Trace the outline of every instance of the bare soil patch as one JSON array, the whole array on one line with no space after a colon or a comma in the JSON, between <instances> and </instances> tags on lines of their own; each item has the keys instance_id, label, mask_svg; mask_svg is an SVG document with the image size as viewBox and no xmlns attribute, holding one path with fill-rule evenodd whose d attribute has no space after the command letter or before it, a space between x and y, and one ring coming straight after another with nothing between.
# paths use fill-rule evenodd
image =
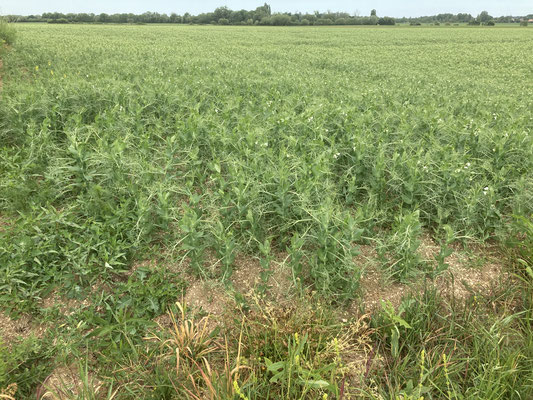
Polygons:
<instances>
[{"instance_id":1,"label":"bare soil patch","mask_svg":"<svg viewBox=\"0 0 533 400\"><path fill-rule=\"evenodd\" d=\"M489 293L498 282L510 278L510 274L505 271L505 259L495 245L472 245L465 249L462 245L453 245L454 252L444 261L449 265L447 270L435 279L434 283L440 294L447 298L453 298L460 301L465 301L472 295L476 293ZM361 301L354 301L351 308L353 312L362 305L367 313L381 308L381 301L389 302L396 307L400 304L402 298L410 293L420 293L424 287L424 278L407 283L400 283L389 280L381 269L375 248L370 245L360 245L360 255L354 260L359 267L363 269L361 280L362 297ZM418 251L428 268L437 266L435 258L440 250L440 245L426 233L422 238Z\"/></svg>"},{"instance_id":2,"label":"bare soil patch","mask_svg":"<svg viewBox=\"0 0 533 400\"><path fill-rule=\"evenodd\" d=\"M184 301L187 305L203 311L215 317L220 317L223 313L225 309L230 303L231 299L225 289L219 285L204 281L197 280L191 284L187 290Z\"/></svg>"},{"instance_id":3,"label":"bare soil patch","mask_svg":"<svg viewBox=\"0 0 533 400\"><path fill-rule=\"evenodd\" d=\"M287 257L286 253L278 253L271 263L271 271L267 284L268 288L266 295L271 301L285 301L290 298L293 291L294 286L292 281L291 272L285 264ZM261 276L262 268L259 259L250 256L242 255L238 255L235 261L235 268L231 279L233 287L237 292L244 294L249 294L256 289L261 282Z\"/></svg>"},{"instance_id":4,"label":"bare soil patch","mask_svg":"<svg viewBox=\"0 0 533 400\"><path fill-rule=\"evenodd\" d=\"M9 346L15 341L19 340L23 340L33 336L38 337L36 338L42 337L46 330L45 326L34 323L32 318L28 315L23 315L17 319L13 319L2 312L0 312L0 337L2 340L4 345Z\"/></svg>"},{"instance_id":5,"label":"bare soil patch","mask_svg":"<svg viewBox=\"0 0 533 400\"><path fill-rule=\"evenodd\" d=\"M59 312L63 315L68 316L74 313L80 309L86 307L90 306L90 302L87 298L82 300L76 299L70 299L60 295L57 291L53 291L50 295L43 299L41 303L41 307L45 309L50 308L59 307Z\"/></svg>"},{"instance_id":6,"label":"bare soil patch","mask_svg":"<svg viewBox=\"0 0 533 400\"><path fill-rule=\"evenodd\" d=\"M367 312L371 312L381 307L381 302L383 301L392 303L396 307L399 305L403 296L408 293L409 289L408 285L390 281L380 269L379 265L378 256L375 247L371 245L360 245L359 250L360 254L356 257L354 261L359 268L363 269L360 283L363 294L361 302ZM355 307L360 304L355 300Z\"/></svg>"},{"instance_id":7,"label":"bare soil patch","mask_svg":"<svg viewBox=\"0 0 533 400\"><path fill-rule=\"evenodd\" d=\"M78 367L74 365L69 366L60 366L51 373L37 390L36 397L39 400L69 400L77 398L86 397L92 398L91 395L95 394L97 399L99 394L103 394L102 382L90 374L87 377L87 382L84 382Z\"/></svg>"},{"instance_id":8,"label":"bare soil patch","mask_svg":"<svg viewBox=\"0 0 533 400\"><path fill-rule=\"evenodd\" d=\"M500 281L511 278L505 267L505 259L496 245L490 244L483 245L477 244L470 244L465 248L459 244L450 246L455 250L445 261L449 266L447 270L435 280L435 284L439 290L441 294L449 298L453 297L457 300L464 301L470 296L475 293L488 293L494 285ZM435 264L435 256L439 253L440 247L427 233L422 239L422 243L419 249L426 262Z\"/></svg>"}]
</instances>

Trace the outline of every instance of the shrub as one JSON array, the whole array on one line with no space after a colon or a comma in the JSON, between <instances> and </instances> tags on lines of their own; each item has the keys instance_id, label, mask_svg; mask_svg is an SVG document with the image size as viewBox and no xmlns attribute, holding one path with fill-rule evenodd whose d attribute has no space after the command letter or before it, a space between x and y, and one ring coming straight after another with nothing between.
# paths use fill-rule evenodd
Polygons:
<instances>
[{"instance_id":1,"label":"shrub","mask_svg":"<svg viewBox=\"0 0 533 400\"><path fill-rule=\"evenodd\" d=\"M350 20L349 18L340 18L335 21L336 26L337 25L349 25L351 21Z\"/></svg>"},{"instance_id":2,"label":"shrub","mask_svg":"<svg viewBox=\"0 0 533 400\"><path fill-rule=\"evenodd\" d=\"M271 26L272 25L281 26L289 25L291 21L289 16L285 14L274 14L270 19Z\"/></svg>"},{"instance_id":3,"label":"shrub","mask_svg":"<svg viewBox=\"0 0 533 400\"><path fill-rule=\"evenodd\" d=\"M521 21L520 22L520 26L526 27L528 26L528 22L527 20L523 20Z\"/></svg>"},{"instance_id":4,"label":"shrub","mask_svg":"<svg viewBox=\"0 0 533 400\"><path fill-rule=\"evenodd\" d=\"M47 21L50 24L68 24L69 22L68 20L64 18L59 18L61 19L51 19Z\"/></svg>"},{"instance_id":5,"label":"shrub","mask_svg":"<svg viewBox=\"0 0 533 400\"><path fill-rule=\"evenodd\" d=\"M229 25L229 20L225 18L221 18L218 20L218 24L221 25Z\"/></svg>"},{"instance_id":6,"label":"shrub","mask_svg":"<svg viewBox=\"0 0 533 400\"><path fill-rule=\"evenodd\" d=\"M333 25L333 20L328 18L322 18L324 19L319 19L314 23L317 25Z\"/></svg>"},{"instance_id":7,"label":"shrub","mask_svg":"<svg viewBox=\"0 0 533 400\"><path fill-rule=\"evenodd\" d=\"M488 21L486 25L489 26L495 26L495 22L493 21Z\"/></svg>"},{"instance_id":8,"label":"shrub","mask_svg":"<svg viewBox=\"0 0 533 400\"><path fill-rule=\"evenodd\" d=\"M378 25L395 25L395 21L394 18L390 17L383 17L378 19Z\"/></svg>"},{"instance_id":9,"label":"shrub","mask_svg":"<svg viewBox=\"0 0 533 400\"><path fill-rule=\"evenodd\" d=\"M10 45L14 43L16 35L16 31L12 25L3 19L0 19L0 40L4 45L4 43Z\"/></svg>"}]
</instances>

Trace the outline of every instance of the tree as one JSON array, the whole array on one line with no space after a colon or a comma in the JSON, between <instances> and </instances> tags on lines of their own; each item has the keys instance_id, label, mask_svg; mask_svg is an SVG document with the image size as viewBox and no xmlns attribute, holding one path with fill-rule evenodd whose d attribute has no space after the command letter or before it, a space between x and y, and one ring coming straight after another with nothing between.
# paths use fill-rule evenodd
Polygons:
<instances>
[{"instance_id":1,"label":"tree","mask_svg":"<svg viewBox=\"0 0 533 400\"><path fill-rule=\"evenodd\" d=\"M474 19L473 18L472 15L465 13L460 13L456 15L457 22L462 22L467 23Z\"/></svg>"},{"instance_id":2,"label":"tree","mask_svg":"<svg viewBox=\"0 0 533 400\"><path fill-rule=\"evenodd\" d=\"M493 19L493 17L489 15L490 14L486 11L482 11L479 15L478 14L477 21L483 24L484 24Z\"/></svg>"},{"instance_id":3,"label":"tree","mask_svg":"<svg viewBox=\"0 0 533 400\"><path fill-rule=\"evenodd\" d=\"M171 13L171 14L169 18L169 22L172 23L177 23L181 22L181 17L175 13Z\"/></svg>"},{"instance_id":4,"label":"tree","mask_svg":"<svg viewBox=\"0 0 533 400\"><path fill-rule=\"evenodd\" d=\"M377 12L376 9L372 9L370 15L371 16L377 16Z\"/></svg>"},{"instance_id":5,"label":"tree","mask_svg":"<svg viewBox=\"0 0 533 400\"><path fill-rule=\"evenodd\" d=\"M228 7L224 6L225 7L220 7L216 8L213 14L214 16L214 20L218 22L220 19L224 19L229 20L232 12Z\"/></svg>"},{"instance_id":6,"label":"tree","mask_svg":"<svg viewBox=\"0 0 533 400\"><path fill-rule=\"evenodd\" d=\"M97 18L97 21L103 23L109 22L109 15L105 13L101 13Z\"/></svg>"},{"instance_id":7,"label":"tree","mask_svg":"<svg viewBox=\"0 0 533 400\"><path fill-rule=\"evenodd\" d=\"M271 15L271 6L266 3L263 4L265 5L256 8L254 15L254 19L256 20L260 20L265 17L270 17Z\"/></svg>"}]
</instances>

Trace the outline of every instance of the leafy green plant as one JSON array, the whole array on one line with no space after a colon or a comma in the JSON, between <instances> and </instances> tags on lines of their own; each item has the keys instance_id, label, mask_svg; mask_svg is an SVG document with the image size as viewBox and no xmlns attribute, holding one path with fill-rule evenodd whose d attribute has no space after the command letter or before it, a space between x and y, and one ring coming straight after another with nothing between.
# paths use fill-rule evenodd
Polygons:
<instances>
[{"instance_id":1,"label":"leafy green plant","mask_svg":"<svg viewBox=\"0 0 533 400\"><path fill-rule=\"evenodd\" d=\"M323 378L328 376L335 367L335 364L325 365L318 369L309 369L311 364L309 360L309 356L307 344L307 335L300 336L296 332L292 337L288 339L288 352L287 359L275 362L265 357L264 361L267 371L271 374L270 383L279 384L281 397L284 398L304 397L308 392L315 392L317 397L322 392L328 392L334 395L338 395L338 388L333 384L328 382Z\"/></svg>"},{"instance_id":2,"label":"leafy green plant","mask_svg":"<svg viewBox=\"0 0 533 400\"><path fill-rule=\"evenodd\" d=\"M400 341L401 331L413 328L400 316L405 312L405 308L409 307L410 303L403 303L398 311L395 310L393 305L389 302L382 302L383 316L385 319L383 326L386 327L390 327L390 341L391 353L394 358L398 357L400 353Z\"/></svg>"},{"instance_id":3,"label":"leafy green plant","mask_svg":"<svg viewBox=\"0 0 533 400\"><path fill-rule=\"evenodd\" d=\"M338 297L341 301L352 298L356 295L359 285L360 271L354 263L353 258L357 253L354 242L360 238L363 231L358 227L355 218L346 212L340 216L332 215L331 210L326 209L317 214L317 227L314 236L315 248L309 260L310 268L310 274L317 289L321 291Z\"/></svg>"},{"instance_id":4,"label":"leafy green plant","mask_svg":"<svg viewBox=\"0 0 533 400\"><path fill-rule=\"evenodd\" d=\"M193 271L200 276L205 274L203 267L204 251L207 246L206 241L206 234L203 228L202 213L201 209L197 207L198 201L197 197L193 197L192 206L184 205L184 214L179 223L180 228L184 233L185 235L181 243L181 248L187 252L187 255L190 261L190 265Z\"/></svg>"},{"instance_id":5,"label":"leafy green plant","mask_svg":"<svg viewBox=\"0 0 533 400\"><path fill-rule=\"evenodd\" d=\"M391 235L385 239L385 243L380 246L379 250L385 262L384 266L391 276L399 280L403 280L417 272L420 268L421 264L421 258L417 251L420 245L420 238L422 227L419 217L419 210L411 213L404 213L397 216L393 225Z\"/></svg>"},{"instance_id":6,"label":"leafy green plant","mask_svg":"<svg viewBox=\"0 0 533 400\"><path fill-rule=\"evenodd\" d=\"M437 263L436 267L428 273L429 277L432 279L434 279L441 274L447 270L448 270L449 266L446 262L446 258L453 254L453 248L449 246L455 241L455 235L452 229L449 225L444 225L445 234L445 238L441 241L440 246L439 253L435 256L435 260Z\"/></svg>"},{"instance_id":7,"label":"leafy green plant","mask_svg":"<svg viewBox=\"0 0 533 400\"><path fill-rule=\"evenodd\" d=\"M228 232L219 220L214 234L216 254L222 266L222 276L221 278L223 282L227 282L232 275L236 252L237 245L233 237L233 233L230 231Z\"/></svg>"},{"instance_id":8,"label":"leafy green plant","mask_svg":"<svg viewBox=\"0 0 533 400\"><path fill-rule=\"evenodd\" d=\"M135 270L129 277L127 282L116 285L113 295L109 297L109 301L106 301L108 309L116 310L127 309L132 309L134 317L150 319L164 313L168 308L172 304L183 295L186 285L180 276L166 271L160 267L150 268L142 267Z\"/></svg>"}]
</instances>

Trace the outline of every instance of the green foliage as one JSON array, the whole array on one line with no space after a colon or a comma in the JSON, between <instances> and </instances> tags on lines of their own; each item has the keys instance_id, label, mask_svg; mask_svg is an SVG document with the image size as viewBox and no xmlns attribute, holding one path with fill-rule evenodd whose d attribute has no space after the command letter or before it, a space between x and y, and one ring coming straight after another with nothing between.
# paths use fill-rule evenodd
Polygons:
<instances>
[{"instance_id":1,"label":"green foliage","mask_svg":"<svg viewBox=\"0 0 533 400\"><path fill-rule=\"evenodd\" d=\"M115 312L124 309L130 309L133 317L151 319L165 312L169 306L179 299L183 295L185 288L185 284L179 276L165 271L164 268L158 267L151 269L141 267L134 271L126 282L116 284L113 294L104 301L106 305L106 311L111 311Z\"/></svg>"},{"instance_id":2,"label":"green foliage","mask_svg":"<svg viewBox=\"0 0 533 400\"><path fill-rule=\"evenodd\" d=\"M310 273L316 287L325 294L339 297L341 301L353 298L356 294L359 286L360 270L354 263L353 259L358 253L353 246L354 242L360 239L363 230L358 227L355 219L350 214L346 213L339 215L332 214L331 204L326 203L324 209L320 209L314 216L318 224L313 234L313 252L309 259Z\"/></svg>"},{"instance_id":3,"label":"green foliage","mask_svg":"<svg viewBox=\"0 0 533 400\"><path fill-rule=\"evenodd\" d=\"M467 399L490 398L526 398L533 393L531 367L533 360L529 347L531 343L531 332L522 332L519 327L524 313L490 315L490 307L484 308L476 298L464 305L445 303L434 289L429 288L419 296L405 298L396 312L391 305L386 305L376 323L379 333L387 343L386 368L393 373L387 377L387 397L419 399L421 395L425 398ZM381 382L384 375L377 372L376 376ZM486 298L487 306L495 299ZM476 312L475 307L484 309Z\"/></svg>"},{"instance_id":4,"label":"green foliage","mask_svg":"<svg viewBox=\"0 0 533 400\"><path fill-rule=\"evenodd\" d=\"M267 358L264 358L266 369L271 376L268 382L279 385L281 398L289 398L302 397L317 391L329 392L333 395L338 395L338 388L325 380L331 371L336 367L334 363L322 366L318 369L309 369L310 359L309 349L307 345L307 335L300 337L297 332L292 337L288 339L288 354L285 360L274 362Z\"/></svg>"},{"instance_id":5,"label":"green foliage","mask_svg":"<svg viewBox=\"0 0 533 400\"><path fill-rule=\"evenodd\" d=\"M434 279L441 274L447 270L448 270L449 266L446 262L446 258L453 254L453 248L449 246L455 241L455 235L453 231L450 226L446 225L444 226L445 234L445 239L441 240L439 252L435 257L435 260L437 263L436 267L432 270L428 272L428 276L432 279Z\"/></svg>"},{"instance_id":6,"label":"green foliage","mask_svg":"<svg viewBox=\"0 0 533 400\"><path fill-rule=\"evenodd\" d=\"M533 302L533 215L529 217L525 216L515 216L513 223L510 228L509 240L506 242L511 249L511 261L515 264L516 272L516 276L524 283L523 298L524 305L527 311L525 319L533 320L532 310Z\"/></svg>"},{"instance_id":7,"label":"green foliage","mask_svg":"<svg viewBox=\"0 0 533 400\"><path fill-rule=\"evenodd\" d=\"M533 268L533 215L529 216L515 216L514 219L512 229L512 235L509 243L518 251L518 255L517 259L520 264L527 268ZM533 278L533 275L530 271L528 274Z\"/></svg>"},{"instance_id":8,"label":"green foliage","mask_svg":"<svg viewBox=\"0 0 533 400\"><path fill-rule=\"evenodd\" d=\"M2 52L4 44L11 45L15 42L16 36L16 31L13 24L7 22L4 18L0 17L0 53Z\"/></svg>"},{"instance_id":9,"label":"green foliage","mask_svg":"<svg viewBox=\"0 0 533 400\"><path fill-rule=\"evenodd\" d=\"M378 21L378 25L395 25L396 23L394 18L390 17L380 17Z\"/></svg>"},{"instance_id":10,"label":"green foliage","mask_svg":"<svg viewBox=\"0 0 533 400\"><path fill-rule=\"evenodd\" d=\"M141 337L146 333L147 329L154 326L153 318L165 313L174 302L183 297L185 284L179 277L160 268L151 269L145 268L140 268L133 272L126 282L120 282L115 285L112 292L102 292L94 298L90 307L80 311L80 316L92 330L84 337L98 342L92 344L93 348L104 348L109 354L118 353L128 353L135 350L131 348L133 343L138 344Z\"/></svg>"},{"instance_id":11,"label":"green foliage","mask_svg":"<svg viewBox=\"0 0 533 400\"><path fill-rule=\"evenodd\" d=\"M48 376L52 369L51 362L56 352L54 346L47 340L39 339L35 337L31 337L16 343L12 343L9 347L3 343L0 334L0 391L12 384L17 384L17 397L26 398L33 396L38 385Z\"/></svg>"},{"instance_id":12,"label":"green foliage","mask_svg":"<svg viewBox=\"0 0 533 400\"><path fill-rule=\"evenodd\" d=\"M201 219L202 215L202 211L198 206L198 200L197 196L193 196L191 200L191 205L183 204L184 212L180 222L179 221L179 226L185 235L182 240L181 247L186 253L190 261L190 265L192 269L197 275L204 275L203 264L204 253L206 246L206 234L204 228L205 222Z\"/></svg>"},{"instance_id":13,"label":"green foliage","mask_svg":"<svg viewBox=\"0 0 533 400\"><path fill-rule=\"evenodd\" d=\"M183 398L191 395L173 384L186 382L191 393L209 376L208 366L188 363L193 377L176 372L177 353L162 355L144 338L155 325L154 319L183 294L184 281L161 265L188 266L195 275L230 283L237 253L260 260L259 292L267 295L274 261L281 254L301 295L311 291L335 304L358 297L361 269L354 259L360 244L377 243L385 271L401 282L425 272L433 279L446 271L453 239L471 238L481 242L499 235L516 239L511 255L521 283L509 282L511 311L500 298L466 299L466 306L448 305L430 289L420 298L406 299L397 310L389 305L374 319L375 354L386 373L357 373L362 385L376 381L384 398L430 396L434 398L531 398L531 236L533 149L530 115L533 99L524 89L523 73L530 70L532 53L524 30L503 27L496 30L423 28L401 29L301 28L149 26L138 27L29 24L17 27L21 46L6 55L0 118L0 307L14 314L30 310L36 318L56 318L64 356L86 345L99 357L103 378L119 376L122 394L142 398ZM288 321L265 310L259 321L250 299L235 295L248 313L227 331L229 356L217 353L212 366L229 365L218 372L228 397L277 398L289 392L303 398L339 392L344 372L330 343L341 333L362 338L319 313L335 314L323 304L292 313ZM71 314L42 310L42 301L54 290L63 296L90 301ZM429 272L418 254L422 233L432 233L441 245L434 270ZM46 348L21 351L20 360L42 357L35 375L41 379L51 362ZM246 17L254 23L274 16L265 5ZM343 19L326 14L304 16L312 24ZM140 259L164 258L152 269L137 266ZM374 357L367 345L361 356L371 365ZM219 19L237 20L223 8ZM310 387L323 381L339 389ZM376 15L363 22L378 23ZM98 20L113 21L103 13Z\"/></svg>"},{"instance_id":14,"label":"green foliage","mask_svg":"<svg viewBox=\"0 0 533 400\"><path fill-rule=\"evenodd\" d=\"M420 244L420 237L422 230L422 225L420 222L420 213L417 211L399 214L396 218L392 227L391 234L387 237L378 250L385 262L384 266L392 278L403 280L416 273L420 268L422 261L418 251Z\"/></svg>"}]
</instances>

